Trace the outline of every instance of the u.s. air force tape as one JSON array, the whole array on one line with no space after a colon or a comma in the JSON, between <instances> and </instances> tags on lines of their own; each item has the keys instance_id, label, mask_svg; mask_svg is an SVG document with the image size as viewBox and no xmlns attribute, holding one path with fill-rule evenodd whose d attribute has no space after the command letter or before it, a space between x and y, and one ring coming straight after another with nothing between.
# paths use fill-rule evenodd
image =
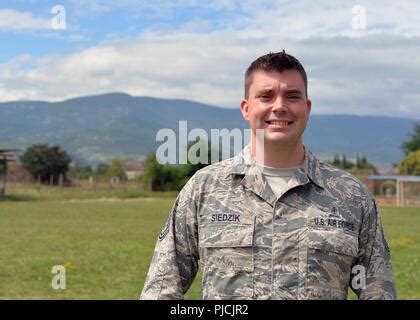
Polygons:
<instances>
[{"instance_id":1,"label":"u.s. air force tape","mask_svg":"<svg viewBox=\"0 0 420 320\"><path fill-rule=\"evenodd\" d=\"M169 232L170 223L171 221L171 217L169 217L164 228L163 229L160 233L159 235L159 239L160 241L164 239Z\"/></svg>"}]
</instances>

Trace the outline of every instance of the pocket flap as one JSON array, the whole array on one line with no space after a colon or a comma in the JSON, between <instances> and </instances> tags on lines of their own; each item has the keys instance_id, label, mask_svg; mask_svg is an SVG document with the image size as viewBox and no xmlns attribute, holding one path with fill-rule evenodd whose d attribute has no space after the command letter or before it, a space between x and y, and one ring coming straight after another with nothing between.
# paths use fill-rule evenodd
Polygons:
<instances>
[{"instance_id":1,"label":"pocket flap","mask_svg":"<svg viewBox=\"0 0 420 320\"><path fill-rule=\"evenodd\" d=\"M200 230L199 239L199 245L202 247L251 247L253 244L253 240L254 226L251 224L244 225L246 224L214 224L208 225L201 226Z\"/></svg>"},{"instance_id":2,"label":"pocket flap","mask_svg":"<svg viewBox=\"0 0 420 320\"><path fill-rule=\"evenodd\" d=\"M354 235L344 232L341 230L330 231L324 230L310 230L309 235L309 247L322 250L329 251L350 256L356 257L358 253L358 237Z\"/></svg>"}]
</instances>

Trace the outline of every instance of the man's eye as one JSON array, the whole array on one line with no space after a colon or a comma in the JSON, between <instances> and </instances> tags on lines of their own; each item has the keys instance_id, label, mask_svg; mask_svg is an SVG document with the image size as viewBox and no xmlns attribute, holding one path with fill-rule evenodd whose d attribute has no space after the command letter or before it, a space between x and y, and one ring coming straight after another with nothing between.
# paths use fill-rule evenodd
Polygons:
<instances>
[{"instance_id":1,"label":"man's eye","mask_svg":"<svg viewBox=\"0 0 420 320\"><path fill-rule=\"evenodd\" d=\"M290 99L296 100L301 98L298 96L289 96L289 100Z\"/></svg>"}]
</instances>

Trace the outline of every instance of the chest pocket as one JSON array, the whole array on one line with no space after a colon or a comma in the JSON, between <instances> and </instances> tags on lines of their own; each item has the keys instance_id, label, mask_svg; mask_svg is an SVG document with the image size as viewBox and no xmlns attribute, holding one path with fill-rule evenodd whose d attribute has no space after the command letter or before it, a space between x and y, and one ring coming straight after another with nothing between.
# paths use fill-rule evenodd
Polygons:
<instances>
[{"instance_id":1,"label":"chest pocket","mask_svg":"<svg viewBox=\"0 0 420 320\"><path fill-rule=\"evenodd\" d=\"M335 292L335 296L340 295L346 298L353 263L358 253L358 235L339 229L332 230L318 229L311 229L310 227L308 237L308 254L307 285L310 290L311 286L315 290L321 288L329 289L325 292Z\"/></svg>"},{"instance_id":2,"label":"chest pocket","mask_svg":"<svg viewBox=\"0 0 420 320\"><path fill-rule=\"evenodd\" d=\"M253 295L253 248L254 224L223 224L215 223L201 226L199 234L200 259L202 263L203 271L203 281L202 286L204 299L230 299L251 298Z\"/></svg>"}]
</instances>

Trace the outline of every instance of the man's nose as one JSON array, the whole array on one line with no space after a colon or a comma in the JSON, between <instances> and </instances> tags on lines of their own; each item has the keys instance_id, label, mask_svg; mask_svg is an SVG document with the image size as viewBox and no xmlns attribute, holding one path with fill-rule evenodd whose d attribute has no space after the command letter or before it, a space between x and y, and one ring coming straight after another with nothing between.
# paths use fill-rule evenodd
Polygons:
<instances>
[{"instance_id":1,"label":"man's nose","mask_svg":"<svg viewBox=\"0 0 420 320\"><path fill-rule=\"evenodd\" d=\"M287 111L287 104L285 99L282 98L284 97L279 96L278 95L273 103L272 108L273 113L274 112L282 112Z\"/></svg>"}]
</instances>

